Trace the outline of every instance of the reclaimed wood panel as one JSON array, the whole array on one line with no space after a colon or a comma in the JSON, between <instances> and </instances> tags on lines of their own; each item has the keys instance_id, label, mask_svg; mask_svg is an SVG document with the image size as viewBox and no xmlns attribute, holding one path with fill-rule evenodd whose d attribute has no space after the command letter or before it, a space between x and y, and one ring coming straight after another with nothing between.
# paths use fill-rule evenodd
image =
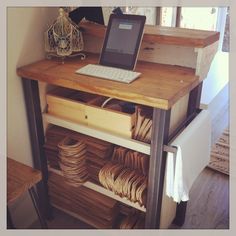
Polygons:
<instances>
[{"instance_id":1,"label":"reclaimed wood panel","mask_svg":"<svg viewBox=\"0 0 236 236\"><path fill-rule=\"evenodd\" d=\"M183 28L173 27L155 26L145 25L143 41L152 43L156 42L162 44L174 45L178 45L192 47L197 47L202 48L207 46L219 40L219 32L202 30L189 29ZM83 34L89 34L100 38L104 38L106 29L106 27L102 25L95 24L90 22L81 22L80 25L84 30Z\"/></svg>"},{"instance_id":2,"label":"reclaimed wood panel","mask_svg":"<svg viewBox=\"0 0 236 236\"><path fill-rule=\"evenodd\" d=\"M171 107L182 97L190 92L199 82L199 78L195 74L194 69L177 66L166 65L147 62L138 62L137 65L136 70L143 74L136 80L130 84L126 84L83 75L79 75L75 73L76 70L85 65L91 63L96 64L98 61L98 56L93 54L88 54L85 60L76 59L76 58L66 60L65 64L61 64L61 62L57 60L44 60L16 69L19 76L52 84L105 96L111 97L140 104L167 110Z\"/></svg>"},{"instance_id":3,"label":"reclaimed wood panel","mask_svg":"<svg viewBox=\"0 0 236 236\"><path fill-rule=\"evenodd\" d=\"M138 57L138 61L144 61L158 63L162 64L175 65L187 67L192 68L196 68L197 58L198 54L195 51L196 48L183 46L162 44L142 41L139 52ZM103 38L96 37L86 33L83 37L84 41L84 52L96 53L100 54L102 48L103 42ZM182 55L178 57L175 55Z\"/></svg>"},{"instance_id":4,"label":"reclaimed wood panel","mask_svg":"<svg viewBox=\"0 0 236 236\"><path fill-rule=\"evenodd\" d=\"M50 172L48 184L49 186L49 193L52 203L59 206L68 211L72 212L81 216L80 219L84 220L87 223L97 228L103 229L106 228L111 228L115 221L118 213L118 206L116 201L110 198L88 188L82 186L78 187L74 187L69 185L65 183L63 178L59 175Z\"/></svg>"}]
</instances>

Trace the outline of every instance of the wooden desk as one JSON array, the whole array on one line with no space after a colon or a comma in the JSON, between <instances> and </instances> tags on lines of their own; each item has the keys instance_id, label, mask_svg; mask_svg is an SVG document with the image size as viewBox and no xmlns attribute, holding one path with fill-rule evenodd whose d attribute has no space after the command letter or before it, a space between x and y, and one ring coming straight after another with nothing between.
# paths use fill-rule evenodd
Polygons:
<instances>
[{"instance_id":1,"label":"wooden desk","mask_svg":"<svg viewBox=\"0 0 236 236\"><path fill-rule=\"evenodd\" d=\"M169 143L169 132L171 113L171 107L179 100L190 93L190 97L194 102L188 105L195 110L197 106L195 97L197 93L190 92L200 89L199 85L198 77L194 74L192 69L183 68L176 66L161 65L147 62L143 63L140 61L137 67L142 73L141 77L129 85L75 74L75 70L79 67L88 63L92 63L96 61L98 57L89 54L87 59L80 61L76 59L68 60L63 65L57 61L45 60L18 69L18 75L24 78L23 81L27 105L30 129L37 149L33 149L36 162L41 162L37 166L47 174L47 164L44 155L43 147L44 139L38 87L38 81L44 82L55 85L103 95L115 97L120 99L154 107L153 116L153 126L152 143L150 147L150 164L148 186L148 198L146 214L146 228L159 228L160 224L165 167L165 157L166 153L163 152L163 145ZM44 199L45 205L50 205L46 197Z\"/></svg>"},{"instance_id":2,"label":"wooden desk","mask_svg":"<svg viewBox=\"0 0 236 236\"><path fill-rule=\"evenodd\" d=\"M169 29L161 36L162 31L151 33L152 31L143 36L145 41L152 45L153 40L159 41L163 44L166 43L169 47L171 43L175 45L182 45L174 50L185 50L184 57L190 56L192 61L193 68L187 68L185 65L189 58L184 58L178 65L184 66L167 65L155 63L159 61L166 60L166 58L155 58L156 49L153 49L153 56L146 58L144 54L142 55L146 62L139 60L136 70L142 73L141 77L129 85L116 82L75 74L75 70L88 63L97 63L98 56L88 53L86 59L82 61L77 59L69 59L63 64L55 60L43 60L17 69L18 75L22 77L23 84L33 150L34 163L36 168L41 169L45 177L44 182L44 186L41 190L42 193L41 198L46 211L50 205L47 196L47 164L43 148L44 140L43 124L39 93L38 82L43 82L49 84L83 91L119 99L153 107L153 125L151 143L149 146L150 162L148 181L148 189L145 227L149 229L160 228L163 223L163 214L168 213L168 209L163 209L163 200L166 201L165 196L163 193L165 172L166 154L163 150L163 145L167 145L171 138L193 118L197 112L200 100L202 81L214 55L215 46L211 49L211 45L218 40L218 33L191 31L195 36L183 39L183 34L188 35L185 30L178 31L175 35L175 39L172 43ZM85 37L88 37L86 43L87 47L91 52L95 48L98 52L100 47L99 40L103 38L104 28L93 24L91 29L89 24L86 27ZM170 129L175 118L174 114L178 103L185 98L187 98L184 116L179 118L177 124L170 133ZM182 208L177 208L176 219L180 224L184 222L184 214L186 209L186 205ZM119 137L121 147L125 142L133 143L132 139L123 139ZM103 133L104 139L111 142L110 136ZM175 64L175 61L171 60L172 55L169 55L168 60ZM207 65L202 71L202 65ZM190 47L186 53L186 46ZM98 44L93 44L98 39ZM79 128L74 129L79 133ZM143 48L145 51L146 44ZM73 127L69 124L69 128Z\"/></svg>"}]
</instances>

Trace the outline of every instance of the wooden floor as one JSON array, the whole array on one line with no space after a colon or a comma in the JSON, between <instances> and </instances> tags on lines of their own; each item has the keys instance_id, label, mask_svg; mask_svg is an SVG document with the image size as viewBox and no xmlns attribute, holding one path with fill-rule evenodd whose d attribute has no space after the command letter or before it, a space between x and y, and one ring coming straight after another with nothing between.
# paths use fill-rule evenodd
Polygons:
<instances>
[{"instance_id":1,"label":"wooden floor","mask_svg":"<svg viewBox=\"0 0 236 236\"><path fill-rule=\"evenodd\" d=\"M207 168L205 168L193 185L190 192L190 201L189 199L186 215L186 219L184 225L180 228L185 229L229 229L229 177L226 175L217 172ZM226 104L212 122L212 145L216 142L225 128L229 126L229 111L228 104ZM177 226L171 225L171 228L178 228Z\"/></svg>"},{"instance_id":2,"label":"wooden floor","mask_svg":"<svg viewBox=\"0 0 236 236\"><path fill-rule=\"evenodd\" d=\"M207 168L205 168L196 181L192 187L190 194L190 198L187 209L185 222L181 229L229 229L229 177L223 174L219 173ZM178 229L179 227L172 225L171 226L172 229Z\"/></svg>"},{"instance_id":3,"label":"wooden floor","mask_svg":"<svg viewBox=\"0 0 236 236\"><path fill-rule=\"evenodd\" d=\"M217 172L207 168L205 168L193 185L190 192L190 198L187 209L185 222L181 229L229 229L229 177L226 175ZM216 142L222 133L225 128L229 126L229 108L227 103L221 110L217 116L213 119L212 124L212 145ZM180 228L172 224L170 228L175 229Z\"/></svg>"}]
</instances>

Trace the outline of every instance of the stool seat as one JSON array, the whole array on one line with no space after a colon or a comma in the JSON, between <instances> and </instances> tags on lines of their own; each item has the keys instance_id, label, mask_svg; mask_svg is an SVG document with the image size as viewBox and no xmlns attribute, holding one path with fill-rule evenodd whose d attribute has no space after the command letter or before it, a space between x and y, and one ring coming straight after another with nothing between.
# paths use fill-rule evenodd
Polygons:
<instances>
[{"instance_id":1,"label":"stool seat","mask_svg":"<svg viewBox=\"0 0 236 236\"><path fill-rule=\"evenodd\" d=\"M7 158L7 204L9 204L19 197L25 192L27 191L36 184L41 181L42 177L42 176L41 172L14 160L9 158Z\"/></svg>"},{"instance_id":2,"label":"stool seat","mask_svg":"<svg viewBox=\"0 0 236 236\"><path fill-rule=\"evenodd\" d=\"M19 197L25 192L28 191L37 214L42 227L42 228L47 229L47 223L40 208L38 195L34 188L36 184L40 182L42 179L42 175L40 171L32 168L14 160L10 158L7 158L7 228L9 229L13 229L15 228L13 223L12 220L8 206L11 203Z\"/></svg>"}]
</instances>

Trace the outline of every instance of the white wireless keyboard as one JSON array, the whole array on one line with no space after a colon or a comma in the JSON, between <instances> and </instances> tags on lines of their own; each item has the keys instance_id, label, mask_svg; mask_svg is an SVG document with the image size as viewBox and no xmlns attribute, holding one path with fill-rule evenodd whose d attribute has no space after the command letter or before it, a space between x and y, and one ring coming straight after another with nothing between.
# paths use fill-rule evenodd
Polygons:
<instances>
[{"instance_id":1,"label":"white wireless keyboard","mask_svg":"<svg viewBox=\"0 0 236 236\"><path fill-rule=\"evenodd\" d=\"M118 68L103 66L101 65L89 64L85 66L77 70L76 69L76 73L86 75L97 77L114 81L126 83L130 83L141 75L141 73L136 72Z\"/></svg>"}]
</instances>

